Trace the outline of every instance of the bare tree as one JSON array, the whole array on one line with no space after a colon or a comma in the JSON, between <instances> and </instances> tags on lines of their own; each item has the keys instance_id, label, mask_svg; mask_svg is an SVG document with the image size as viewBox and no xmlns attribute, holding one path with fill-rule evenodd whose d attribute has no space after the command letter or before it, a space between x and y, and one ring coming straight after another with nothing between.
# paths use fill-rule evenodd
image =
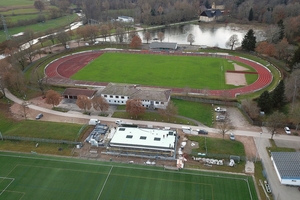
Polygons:
<instances>
[{"instance_id":1,"label":"bare tree","mask_svg":"<svg viewBox=\"0 0 300 200\"><path fill-rule=\"evenodd\" d=\"M171 101L170 101L167 106L166 109L158 109L159 114L164 117L167 117L168 121L170 121L170 117L175 116L178 114L178 109L176 105Z\"/></svg>"},{"instance_id":2,"label":"bare tree","mask_svg":"<svg viewBox=\"0 0 300 200\"><path fill-rule=\"evenodd\" d=\"M276 133L276 129L282 126L282 125L286 120L286 116L284 114L277 111L274 112L274 113L269 116L267 120L268 124L267 123L268 128L271 133L271 139L273 139L273 137Z\"/></svg>"},{"instance_id":3,"label":"bare tree","mask_svg":"<svg viewBox=\"0 0 300 200\"><path fill-rule=\"evenodd\" d=\"M109 107L109 105L106 100L106 99L100 96L96 97L95 96L92 100L93 107L95 110L99 110L103 112L104 111L108 111Z\"/></svg>"},{"instance_id":4,"label":"bare tree","mask_svg":"<svg viewBox=\"0 0 300 200\"><path fill-rule=\"evenodd\" d=\"M260 110L258 106L257 107L257 103L250 99L246 99L242 100L242 106L244 109L252 119L254 119L258 117L259 116L259 112Z\"/></svg>"},{"instance_id":5,"label":"bare tree","mask_svg":"<svg viewBox=\"0 0 300 200\"><path fill-rule=\"evenodd\" d=\"M45 91L47 87L47 80L46 76L44 79L44 75L42 71L37 70L31 74L30 84L31 84L35 87L36 87L41 91L43 96L45 95Z\"/></svg>"},{"instance_id":6,"label":"bare tree","mask_svg":"<svg viewBox=\"0 0 300 200\"><path fill-rule=\"evenodd\" d=\"M5 59L1 59L3 60L0 60L0 90L5 98L6 94L5 93L5 87L6 89L8 84L7 81L8 79L5 78L8 72L8 64Z\"/></svg>"},{"instance_id":7,"label":"bare tree","mask_svg":"<svg viewBox=\"0 0 300 200\"><path fill-rule=\"evenodd\" d=\"M231 121L228 115L229 114L225 114L225 119L221 121L217 122L217 128L219 133L222 134L224 140L224 138L226 133L230 131L234 130L234 126L233 126Z\"/></svg>"},{"instance_id":8,"label":"bare tree","mask_svg":"<svg viewBox=\"0 0 300 200\"><path fill-rule=\"evenodd\" d=\"M38 12L43 12L41 11L45 9L44 3L40 0L36 0L34 3L34 7L38 10L40 11Z\"/></svg>"},{"instance_id":9,"label":"bare tree","mask_svg":"<svg viewBox=\"0 0 300 200\"><path fill-rule=\"evenodd\" d=\"M232 35L226 43L226 45L225 43L226 47L230 47L231 51L232 50L237 46L241 44L240 43L237 35L235 34L233 35Z\"/></svg>"},{"instance_id":10,"label":"bare tree","mask_svg":"<svg viewBox=\"0 0 300 200\"><path fill-rule=\"evenodd\" d=\"M161 43L163 41L165 37L163 32L159 32L158 34L158 38L160 41Z\"/></svg>"},{"instance_id":11,"label":"bare tree","mask_svg":"<svg viewBox=\"0 0 300 200\"><path fill-rule=\"evenodd\" d=\"M292 122L296 125L296 130L298 130L300 122L300 103L297 103L297 104L293 106L292 110L290 112L290 118Z\"/></svg>"},{"instance_id":12,"label":"bare tree","mask_svg":"<svg viewBox=\"0 0 300 200\"><path fill-rule=\"evenodd\" d=\"M115 38L116 36L116 41L121 43L124 42L125 38L126 40L126 34L124 28L121 28L119 26L116 30Z\"/></svg>"},{"instance_id":13,"label":"bare tree","mask_svg":"<svg viewBox=\"0 0 300 200\"><path fill-rule=\"evenodd\" d=\"M269 25L267 29L266 30L266 34L265 34L267 38L267 41L270 43L275 43L279 42L280 37L281 33L281 29L276 25Z\"/></svg>"},{"instance_id":14,"label":"bare tree","mask_svg":"<svg viewBox=\"0 0 300 200\"><path fill-rule=\"evenodd\" d=\"M192 44L195 40L195 36L194 35L190 33L187 38L187 40L190 44L191 46Z\"/></svg>"},{"instance_id":15,"label":"bare tree","mask_svg":"<svg viewBox=\"0 0 300 200\"><path fill-rule=\"evenodd\" d=\"M7 87L12 90L17 92L21 95L25 95L25 93L27 89L26 85L26 81L22 72L19 68L15 67L12 67L8 68L4 77L3 77Z\"/></svg>"},{"instance_id":16,"label":"bare tree","mask_svg":"<svg viewBox=\"0 0 300 200\"><path fill-rule=\"evenodd\" d=\"M300 69L296 70L294 70L290 76L290 77L287 78L285 84L285 94L287 101L292 101L294 105L294 103L299 96L300 84Z\"/></svg>"},{"instance_id":17,"label":"bare tree","mask_svg":"<svg viewBox=\"0 0 300 200\"><path fill-rule=\"evenodd\" d=\"M108 35L110 30L108 25L103 24L103 25L100 26L100 33L104 38L106 42L106 38Z\"/></svg>"},{"instance_id":18,"label":"bare tree","mask_svg":"<svg viewBox=\"0 0 300 200\"><path fill-rule=\"evenodd\" d=\"M19 111L21 116L24 117L25 121L26 120L28 115L29 109L27 104L24 100L24 102L21 102L23 103L19 105Z\"/></svg>"},{"instance_id":19,"label":"bare tree","mask_svg":"<svg viewBox=\"0 0 300 200\"><path fill-rule=\"evenodd\" d=\"M136 117L134 118L138 118L138 116L144 114L146 109L142 104L141 100L139 99L131 99L126 101L126 112L130 114L130 115Z\"/></svg>"},{"instance_id":20,"label":"bare tree","mask_svg":"<svg viewBox=\"0 0 300 200\"><path fill-rule=\"evenodd\" d=\"M76 104L79 108L84 110L85 113L86 111L91 109L92 105L92 102L91 101L87 96L83 95L78 95L77 99Z\"/></svg>"},{"instance_id":21,"label":"bare tree","mask_svg":"<svg viewBox=\"0 0 300 200\"><path fill-rule=\"evenodd\" d=\"M71 39L70 38L69 34L64 31L60 31L62 32L57 33L57 40L66 48L68 47L66 46L68 41Z\"/></svg>"},{"instance_id":22,"label":"bare tree","mask_svg":"<svg viewBox=\"0 0 300 200\"><path fill-rule=\"evenodd\" d=\"M147 41L147 44L150 42L148 41L152 39L151 35L147 30L145 33L144 31L144 35L143 39Z\"/></svg>"},{"instance_id":23,"label":"bare tree","mask_svg":"<svg viewBox=\"0 0 300 200\"><path fill-rule=\"evenodd\" d=\"M51 104L54 108L54 106L59 104L61 99L61 95L57 92L53 90L48 90L46 94L46 102L47 104Z\"/></svg>"}]
</instances>

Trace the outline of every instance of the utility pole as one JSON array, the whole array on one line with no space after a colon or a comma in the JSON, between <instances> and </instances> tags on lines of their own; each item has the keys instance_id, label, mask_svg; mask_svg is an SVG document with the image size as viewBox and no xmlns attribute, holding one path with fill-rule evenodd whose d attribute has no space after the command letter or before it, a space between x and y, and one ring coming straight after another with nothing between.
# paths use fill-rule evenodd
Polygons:
<instances>
[{"instance_id":1,"label":"utility pole","mask_svg":"<svg viewBox=\"0 0 300 200\"><path fill-rule=\"evenodd\" d=\"M2 25L3 23L4 31L6 36L6 40L10 40L11 38L11 37L8 31L5 20L3 15L1 15Z\"/></svg>"}]
</instances>

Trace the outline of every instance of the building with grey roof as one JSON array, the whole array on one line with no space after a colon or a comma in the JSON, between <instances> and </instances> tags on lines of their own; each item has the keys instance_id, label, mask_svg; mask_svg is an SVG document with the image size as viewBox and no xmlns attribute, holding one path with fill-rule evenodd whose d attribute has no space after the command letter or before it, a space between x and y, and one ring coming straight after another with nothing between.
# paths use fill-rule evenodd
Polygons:
<instances>
[{"instance_id":1,"label":"building with grey roof","mask_svg":"<svg viewBox=\"0 0 300 200\"><path fill-rule=\"evenodd\" d=\"M277 175L281 184L286 185L300 186L300 152L271 152L271 159Z\"/></svg>"},{"instance_id":2,"label":"building with grey roof","mask_svg":"<svg viewBox=\"0 0 300 200\"><path fill-rule=\"evenodd\" d=\"M153 50L176 50L177 48L177 43L163 42L152 42L151 44L150 42L149 48Z\"/></svg>"},{"instance_id":3,"label":"building with grey roof","mask_svg":"<svg viewBox=\"0 0 300 200\"><path fill-rule=\"evenodd\" d=\"M84 95L91 99L93 98L97 91L97 90L86 89L76 88L66 88L62 95L64 98L69 99L78 99L76 98L80 95Z\"/></svg>"},{"instance_id":4,"label":"building with grey roof","mask_svg":"<svg viewBox=\"0 0 300 200\"><path fill-rule=\"evenodd\" d=\"M222 12L218 9L208 9L206 10L205 10L201 13L199 18L199 22L209 22L220 19L221 17L222 19Z\"/></svg>"},{"instance_id":5,"label":"building with grey roof","mask_svg":"<svg viewBox=\"0 0 300 200\"><path fill-rule=\"evenodd\" d=\"M176 146L177 139L176 138L176 130L166 130L146 128L122 127L118 127L111 140L109 144L108 152L116 152L126 154L130 154L150 156L153 156L173 157Z\"/></svg>"},{"instance_id":6,"label":"building with grey roof","mask_svg":"<svg viewBox=\"0 0 300 200\"><path fill-rule=\"evenodd\" d=\"M165 109L168 104L169 100L170 102L171 91L170 89L158 88L142 87L138 85L131 84L109 83L103 90L98 92L95 96L101 96L106 99L109 104L120 105L126 105L127 100L132 99L140 99L142 103L143 106L147 108L152 109L158 108Z\"/></svg>"}]
</instances>

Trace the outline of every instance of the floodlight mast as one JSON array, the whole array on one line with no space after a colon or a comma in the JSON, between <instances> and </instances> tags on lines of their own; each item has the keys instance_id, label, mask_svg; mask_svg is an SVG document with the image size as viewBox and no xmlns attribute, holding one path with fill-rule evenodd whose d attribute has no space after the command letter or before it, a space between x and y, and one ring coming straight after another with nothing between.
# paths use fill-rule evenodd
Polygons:
<instances>
[{"instance_id":1,"label":"floodlight mast","mask_svg":"<svg viewBox=\"0 0 300 200\"><path fill-rule=\"evenodd\" d=\"M5 20L3 15L1 15L2 25L3 23L4 31L6 36L6 40L10 40L11 38L11 37L8 31Z\"/></svg>"}]
</instances>

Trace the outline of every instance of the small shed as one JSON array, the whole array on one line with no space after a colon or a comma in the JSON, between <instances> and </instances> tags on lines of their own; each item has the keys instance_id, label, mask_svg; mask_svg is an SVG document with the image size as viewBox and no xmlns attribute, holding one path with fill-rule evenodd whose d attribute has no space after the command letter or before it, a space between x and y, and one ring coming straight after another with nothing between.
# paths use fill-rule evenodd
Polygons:
<instances>
[{"instance_id":1,"label":"small shed","mask_svg":"<svg viewBox=\"0 0 300 200\"><path fill-rule=\"evenodd\" d=\"M163 42L152 42L149 46L150 49L155 50L176 50L177 48L177 43Z\"/></svg>"},{"instance_id":2,"label":"small shed","mask_svg":"<svg viewBox=\"0 0 300 200\"><path fill-rule=\"evenodd\" d=\"M65 99L77 99L78 95L84 95L91 99L92 99L95 94L98 91L96 90L87 89L73 88L68 88L62 93L64 94L62 94Z\"/></svg>"},{"instance_id":3,"label":"small shed","mask_svg":"<svg viewBox=\"0 0 300 200\"><path fill-rule=\"evenodd\" d=\"M281 184L285 185L300 186L300 152L271 152L271 160L275 169L277 175Z\"/></svg>"}]
</instances>

